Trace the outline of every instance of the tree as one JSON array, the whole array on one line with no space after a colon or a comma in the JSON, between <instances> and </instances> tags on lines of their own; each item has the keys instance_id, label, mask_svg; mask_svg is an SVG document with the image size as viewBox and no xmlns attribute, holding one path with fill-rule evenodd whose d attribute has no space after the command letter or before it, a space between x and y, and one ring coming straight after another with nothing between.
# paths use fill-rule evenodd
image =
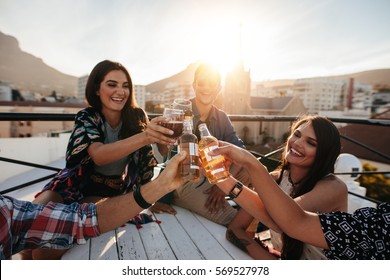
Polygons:
<instances>
[{"instance_id":1,"label":"tree","mask_svg":"<svg viewBox=\"0 0 390 280\"><path fill-rule=\"evenodd\" d=\"M367 196L374 199L384 202L390 202L390 178L388 178L383 174L369 174L365 175L361 175L357 180L361 186L367 188ZM369 163L363 163L363 171L377 171L378 168L376 166Z\"/></svg>"}]
</instances>

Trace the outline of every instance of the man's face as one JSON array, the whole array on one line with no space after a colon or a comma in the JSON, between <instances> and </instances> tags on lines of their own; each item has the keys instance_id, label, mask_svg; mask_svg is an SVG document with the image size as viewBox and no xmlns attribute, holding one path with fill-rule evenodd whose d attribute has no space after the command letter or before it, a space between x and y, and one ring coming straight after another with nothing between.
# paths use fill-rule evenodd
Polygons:
<instances>
[{"instance_id":1,"label":"man's face","mask_svg":"<svg viewBox=\"0 0 390 280\"><path fill-rule=\"evenodd\" d=\"M221 88L220 81L219 77L217 77L214 75L210 75L206 72L201 72L196 79L193 84L194 92L195 90L196 100L201 104L208 105L213 104Z\"/></svg>"}]
</instances>

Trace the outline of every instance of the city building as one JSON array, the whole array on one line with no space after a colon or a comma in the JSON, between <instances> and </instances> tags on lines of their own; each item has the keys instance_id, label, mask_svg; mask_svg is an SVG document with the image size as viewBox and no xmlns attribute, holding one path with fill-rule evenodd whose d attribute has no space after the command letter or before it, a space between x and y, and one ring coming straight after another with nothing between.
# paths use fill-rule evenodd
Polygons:
<instances>
[{"instance_id":1,"label":"city building","mask_svg":"<svg viewBox=\"0 0 390 280\"><path fill-rule=\"evenodd\" d=\"M298 116L307 113L307 110L302 101L298 96L284 96L280 97L271 98L265 97L250 97L251 115L264 115L287 116ZM275 142L280 144L285 141L286 133L288 133L290 128L290 123L286 122L249 122L245 125L247 126L245 139L247 143L252 143L256 144L263 143L266 137L272 137L275 141Z\"/></svg>"},{"instance_id":2,"label":"city building","mask_svg":"<svg viewBox=\"0 0 390 280\"><path fill-rule=\"evenodd\" d=\"M29 137L48 136L52 133L56 133L64 131L70 131L73 127L74 121L3 121L0 124L0 137L4 138L15 137ZM74 114L84 108L86 104L78 103L73 104L69 103L49 102L0 102L0 112L19 113L38 113L36 114L45 113L68 114Z\"/></svg>"},{"instance_id":3,"label":"city building","mask_svg":"<svg viewBox=\"0 0 390 280\"><path fill-rule=\"evenodd\" d=\"M315 113L322 110L339 110L343 107L344 103L344 97L346 93L347 88L346 87L345 81L336 80L331 78L316 78L300 79L296 80L293 86L293 94L299 97L303 102L303 103L310 113Z\"/></svg>"},{"instance_id":4,"label":"city building","mask_svg":"<svg viewBox=\"0 0 390 280\"><path fill-rule=\"evenodd\" d=\"M77 94L76 98L81 101L84 101L85 99L85 90L87 82L89 75L85 75L83 76L78 78Z\"/></svg>"}]
</instances>

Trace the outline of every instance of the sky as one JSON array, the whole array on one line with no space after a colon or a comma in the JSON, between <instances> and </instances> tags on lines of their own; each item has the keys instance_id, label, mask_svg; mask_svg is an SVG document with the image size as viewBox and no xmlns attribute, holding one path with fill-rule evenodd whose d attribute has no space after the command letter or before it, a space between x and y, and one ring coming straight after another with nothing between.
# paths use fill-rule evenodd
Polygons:
<instances>
[{"instance_id":1,"label":"sky","mask_svg":"<svg viewBox=\"0 0 390 280\"><path fill-rule=\"evenodd\" d=\"M99 61L109 59L121 62L129 71L135 84L147 84L173 75L183 70L190 64L200 60L205 60L217 65L224 76L241 58L246 69L251 71L251 81L288 79L345 74L374 69L390 68L390 0L384 0L153 0L0 0L0 31L17 38L22 50L42 59L48 65L66 74L77 76L87 75Z\"/></svg>"}]
</instances>

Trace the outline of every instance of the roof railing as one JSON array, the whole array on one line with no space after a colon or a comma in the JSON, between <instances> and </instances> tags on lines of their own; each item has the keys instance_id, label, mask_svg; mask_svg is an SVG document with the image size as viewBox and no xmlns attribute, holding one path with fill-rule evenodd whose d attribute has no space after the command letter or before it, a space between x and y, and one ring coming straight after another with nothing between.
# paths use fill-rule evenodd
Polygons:
<instances>
[{"instance_id":1,"label":"roof railing","mask_svg":"<svg viewBox=\"0 0 390 280\"><path fill-rule=\"evenodd\" d=\"M6 113L0 112L0 121L73 121L76 115L76 114L37 113ZM230 120L233 122L237 121L266 122L293 122L299 117L297 116L258 115L229 115ZM329 117L330 121L337 123L362 124L380 126L390 126L390 120L366 119L335 118ZM0 161L1 161L44 169L51 170L58 172L61 169L52 167L18 160L0 157ZM0 194L8 193L54 177L57 173L54 173L14 187L1 191ZM259 161L269 160L275 165L279 165L279 160L270 157L281 152L285 147L279 147L279 148L265 155L262 155L254 151L249 151L256 156ZM339 135L344 139L372 152L390 161L390 156L384 154L345 135ZM366 171L362 172L354 172L334 173L337 175L354 175L358 174L362 175L385 174L390 174L390 171ZM350 194L375 203L378 204L382 202L365 196L350 192ZM161 115L159 114L148 114L151 119Z\"/></svg>"}]
</instances>

